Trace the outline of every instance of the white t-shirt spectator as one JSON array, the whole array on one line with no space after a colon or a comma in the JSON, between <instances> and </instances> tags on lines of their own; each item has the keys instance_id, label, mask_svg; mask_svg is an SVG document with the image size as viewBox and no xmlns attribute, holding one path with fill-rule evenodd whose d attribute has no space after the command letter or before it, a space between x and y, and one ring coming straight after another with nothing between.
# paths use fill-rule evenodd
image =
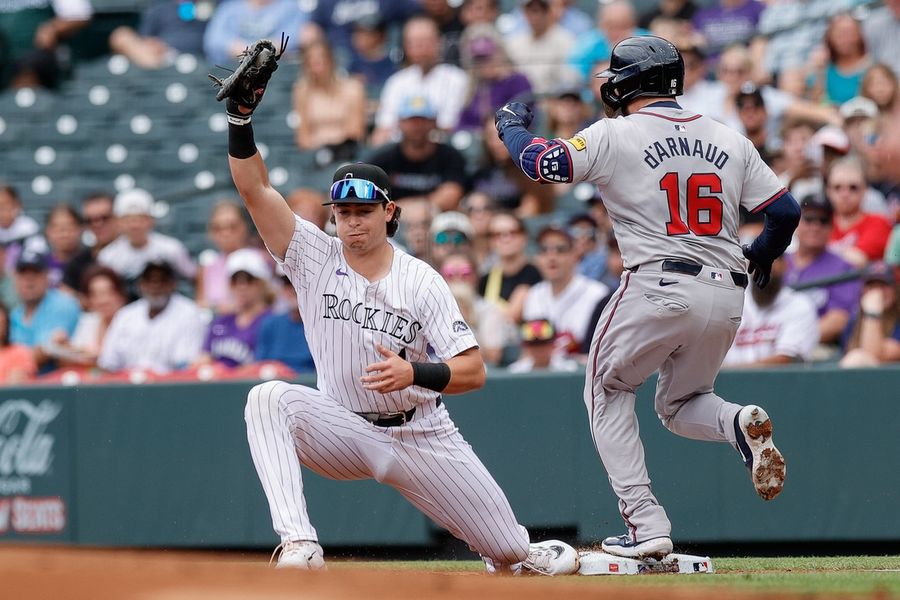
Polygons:
<instances>
[{"instance_id":1,"label":"white t-shirt spectator","mask_svg":"<svg viewBox=\"0 0 900 600\"><path fill-rule=\"evenodd\" d=\"M574 349L581 346L585 336L590 334L587 330L594 310L598 302L607 296L610 290L605 284L587 278L579 274L575 274L565 289L558 295L554 295L550 283L546 280L533 285L527 293L524 303L522 321L545 319L552 323L556 331L558 348L565 348L568 353L578 353Z\"/></svg>"},{"instance_id":2,"label":"white t-shirt spectator","mask_svg":"<svg viewBox=\"0 0 900 600\"><path fill-rule=\"evenodd\" d=\"M414 65L402 69L388 78L381 93L380 104L375 120L377 128L392 130L397 127L399 111L405 100L413 94L425 96L438 115L436 121L438 128L449 130L455 129L467 98L469 82L467 73L454 65L440 64L433 67L427 74L422 71L421 67Z\"/></svg>"},{"instance_id":3,"label":"white t-shirt spectator","mask_svg":"<svg viewBox=\"0 0 900 600\"><path fill-rule=\"evenodd\" d=\"M734 343L726 355L723 366L744 365L778 355L788 356L804 361L808 360L819 339L819 334L816 309L810 300L803 294L787 288L782 288L772 305L762 308L758 306L749 290L746 295L741 325L738 330Z\"/></svg>"},{"instance_id":4,"label":"white t-shirt spectator","mask_svg":"<svg viewBox=\"0 0 900 600\"><path fill-rule=\"evenodd\" d=\"M191 279L196 275L196 266L187 250L181 242L175 238L155 232L150 232L146 246L135 248L124 235L119 237L101 250L97 257L99 263L112 269L125 279L136 279L141 273L148 262L163 260L169 263L182 278Z\"/></svg>"},{"instance_id":5,"label":"white t-shirt spectator","mask_svg":"<svg viewBox=\"0 0 900 600\"><path fill-rule=\"evenodd\" d=\"M584 369L577 361L562 355L556 353L551 356L550 365L543 371L562 372L575 372ZM536 370L534 366L534 359L529 356L524 356L507 366L508 373L528 373Z\"/></svg>"},{"instance_id":6,"label":"white t-shirt spectator","mask_svg":"<svg viewBox=\"0 0 900 600\"><path fill-rule=\"evenodd\" d=\"M98 363L101 368L111 371L118 371L126 369L143 369L159 373L165 373L187 367L196 360L201 351L207 327L207 322L201 309L192 300L174 293L165 309L154 318L149 319L149 307L146 300L140 299L120 309L114 317L107 331Z\"/></svg>"},{"instance_id":7,"label":"white t-shirt spectator","mask_svg":"<svg viewBox=\"0 0 900 600\"><path fill-rule=\"evenodd\" d=\"M555 93L559 88L577 81L577 75L566 66L574 41L573 36L557 24L550 27L541 38L535 38L531 30L508 37L506 45L507 52L517 69L527 76L536 95Z\"/></svg>"},{"instance_id":8,"label":"white t-shirt spectator","mask_svg":"<svg viewBox=\"0 0 900 600\"><path fill-rule=\"evenodd\" d=\"M736 106L732 106L730 111L726 106L727 88L720 82L700 81L684 94L675 100L684 108L714 119L743 134L745 130L739 118ZM785 91L769 86L764 86L759 89L768 115L767 126L767 133L771 140L780 140L780 130L784 115L788 108L794 101L793 96Z\"/></svg>"}]
</instances>

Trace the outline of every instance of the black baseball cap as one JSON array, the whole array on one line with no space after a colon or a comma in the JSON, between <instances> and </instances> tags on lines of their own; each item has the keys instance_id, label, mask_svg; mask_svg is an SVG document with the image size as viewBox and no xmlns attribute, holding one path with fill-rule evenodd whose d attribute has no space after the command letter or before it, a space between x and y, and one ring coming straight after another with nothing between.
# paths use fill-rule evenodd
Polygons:
<instances>
[{"instance_id":1,"label":"black baseball cap","mask_svg":"<svg viewBox=\"0 0 900 600\"><path fill-rule=\"evenodd\" d=\"M801 213L810 210L818 210L824 212L829 216L833 216L833 207L828 199L823 194L810 194L803 197L800 203Z\"/></svg>"},{"instance_id":2,"label":"black baseball cap","mask_svg":"<svg viewBox=\"0 0 900 600\"><path fill-rule=\"evenodd\" d=\"M43 272L49 270L49 256L45 253L29 249L24 249L17 259L15 265L16 272L28 270Z\"/></svg>"},{"instance_id":3,"label":"black baseball cap","mask_svg":"<svg viewBox=\"0 0 900 600\"><path fill-rule=\"evenodd\" d=\"M327 205L343 203L354 203L358 204L387 202L391 200L390 182L386 173L382 168L372 164L358 162L348 164L340 167L335 171L329 197L322 205Z\"/></svg>"},{"instance_id":4,"label":"black baseball cap","mask_svg":"<svg viewBox=\"0 0 900 600\"><path fill-rule=\"evenodd\" d=\"M176 278L176 273L174 267L165 259L156 258L148 261L144 266L138 278L143 278L153 271L159 271L169 278L172 279Z\"/></svg>"}]
</instances>

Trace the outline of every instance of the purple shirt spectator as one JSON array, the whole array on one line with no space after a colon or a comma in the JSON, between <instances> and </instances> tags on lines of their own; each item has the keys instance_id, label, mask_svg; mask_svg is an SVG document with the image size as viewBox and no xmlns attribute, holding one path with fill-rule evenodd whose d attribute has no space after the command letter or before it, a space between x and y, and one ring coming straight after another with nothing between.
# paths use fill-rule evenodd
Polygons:
<instances>
[{"instance_id":1,"label":"purple shirt spectator","mask_svg":"<svg viewBox=\"0 0 900 600\"><path fill-rule=\"evenodd\" d=\"M211 355L214 361L229 367L236 367L254 362L255 351L260 325L270 315L270 311L264 311L245 328L240 328L236 323L236 316L232 314L218 317L211 323L204 345L203 350Z\"/></svg>"},{"instance_id":2,"label":"purple shirt spectator","mask_svg":"<svg viewBox=\"0 0 900 600\"><path fill-rule=\"evenodd\" d=\"M843 310L852 315L858 303L861 291L861 281L851 281L803 291L816 307L818 317L822 316L828 311L834 309ZM785 285L794 286L798 284L845 273L852 271L854 267L835 254L829 251L825 251L804 269L798 271L794 265L793 255L785 255L787 269L784 278Z\"/></svg>"},{"instance_id":3,"label":"purple shirt spectator","mask_svg":"<svg viewBox=\"0 0 900 600\"><path fill-rule=\"evenodd\" d=\"M458 126L459 129L481 129L487 116L493 114L497 109L518 96L530 94L532 90L530 82L526 76L517 72L501 80L494 82L481 84L475 90L469 102L461 114Z\"/></svg>"},{"instance_id":4,"label":"purple shirt spectator","mask_svg":"<svg viewBox=\"0 0 900 600\"><path fill-rule=\"evenodd\" d=\"M705 37L710 54L717 55L726 47L732 44L748 41L755 35L760 16L765 7L763 3L756 0L746 0L738 5L719 3L701 9L694 15L693 22L694 28Z\"/></svg>"}]
</instances>

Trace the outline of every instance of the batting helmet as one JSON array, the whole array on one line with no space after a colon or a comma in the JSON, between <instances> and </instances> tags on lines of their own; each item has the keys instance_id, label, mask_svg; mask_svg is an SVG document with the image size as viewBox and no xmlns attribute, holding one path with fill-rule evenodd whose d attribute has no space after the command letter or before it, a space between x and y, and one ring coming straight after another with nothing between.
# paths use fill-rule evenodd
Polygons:
<instances>
[{"instance_id":1,"label":"batting helmet","mask_svg":"<svg viewBox=\"0 0 900 600\"><path fill-rule=\"evenodd\" d=\"M609 79L601 87L601 97L604 103L614 111L620 109L634 99L640 97L664 97L677 96L683 94L684 70L684 62L679 52L672 43L662 38L653 36L630 37L620 42L613 48L609 68L595 76Z\"/></svg>"}]
</instances>

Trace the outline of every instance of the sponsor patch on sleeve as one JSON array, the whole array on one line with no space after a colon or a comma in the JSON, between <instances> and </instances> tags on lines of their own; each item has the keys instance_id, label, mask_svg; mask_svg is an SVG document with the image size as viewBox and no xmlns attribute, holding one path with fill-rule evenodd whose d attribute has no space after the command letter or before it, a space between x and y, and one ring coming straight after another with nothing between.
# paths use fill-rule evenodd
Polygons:
<instances>
[{"instance_id":1,"label":"sponsor patch on sleeve","mask_svg":"<svg viewBox=\"0 0 900 600\"><path fill-rule=\"evenodd\" d=\"M582 135L578 134L573 137L567 140L566 141L574 147L576 151L581 151L585 150L586 146L586 139Z\"/></svg>"}]
</instances>

